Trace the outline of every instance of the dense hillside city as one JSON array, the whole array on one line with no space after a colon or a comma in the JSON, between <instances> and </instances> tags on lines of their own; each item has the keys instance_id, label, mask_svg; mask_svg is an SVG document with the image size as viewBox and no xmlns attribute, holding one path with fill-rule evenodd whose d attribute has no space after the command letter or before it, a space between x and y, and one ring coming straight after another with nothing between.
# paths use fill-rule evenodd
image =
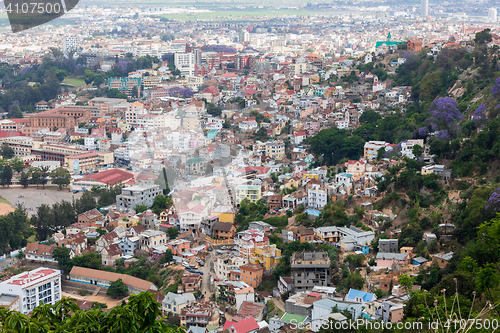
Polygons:
<instances>
[{"instance_id":1,"label":"dense hillside city","mask_svg":"<svg viewBox=\"0 0 500 333\"><path fill-rule=\"evenodd\" d=\"M37 27L25 26L12 19L7 5L0 12L0 277L0 330L8 332L131 332L242 333L339 332L489 332L498 329L500 317L500 95L500 27L496 1L365 1L240 3L236 1L179 3L172 1L99 3L84 0L59 18Z\"/></svg>"}]
</instances>

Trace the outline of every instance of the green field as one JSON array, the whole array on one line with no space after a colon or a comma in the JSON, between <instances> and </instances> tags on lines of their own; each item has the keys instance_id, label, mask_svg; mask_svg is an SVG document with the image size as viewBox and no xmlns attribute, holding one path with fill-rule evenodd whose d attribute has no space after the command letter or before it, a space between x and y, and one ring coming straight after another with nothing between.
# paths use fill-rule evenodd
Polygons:
<instances>
[{"instance_id":1,"label":"green field","mask_svg":"<svg viewBox=\"0 0 500 333\"><path fill-rule=\"evenodd\" d=\"M86 84L84 80L79 78L75 78L67 77L63 80L63 82L61 83L76 87L79 87Z\"/></svg>"}]
</instances>

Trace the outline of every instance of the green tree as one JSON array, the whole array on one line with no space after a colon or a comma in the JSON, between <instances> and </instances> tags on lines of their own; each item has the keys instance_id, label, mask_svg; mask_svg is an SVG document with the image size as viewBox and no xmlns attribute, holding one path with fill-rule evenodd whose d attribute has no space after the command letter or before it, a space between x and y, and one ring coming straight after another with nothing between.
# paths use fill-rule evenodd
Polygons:
<instances>
[{"instance_id":1,"label":"green tree","mask_svg":"<svg viewBox=\"0 0 500 333\"><path fill-rule=\"evenodd\" d=\"M11 166L7 164L4 167L1 174L1 179L0 179L2 187L4 187L6 184L8 188L10 186L13 174L13 172Z\"/></svg>"},{"instance_id":2,"label":"green tree","mask_svg":"<svg viewBox=\"0 0 500 333\"><path fill-rule=\"evenodd\" d=\"M415 157L418 158L422 157L423 153L423 148L419 145L414 145L412 149L412 152Z\"/></svg>"},{"instance_id":3,"label":"green tree","mask_svg":"<svg viewBox=\"0 0 500 333\"><path fill-rule=\"evenodd\" d=\"M176 227L172 227L167 229L167 233L169 237L169 239L174 239L178 236L179 232L179 231Z\"/></svg>"},{"instance_id":4,"label":"green tree","mask_svg":"<svg viewBox=\"0 0 500 333\"><path fill-rule=\"evenodd\" d=\"M13 149L7 143L3 143L0 153L1 156L5 159L10 159L14 157L15 153Z\"/></svg>"},{"instance_id":5,"label":"green tree","mask_svg":"<svg viewBox=\"0 0 500 333\"><path fill-rule=\"evenodd\" d=\"M41 204L38 209L36 215L31 217L31 224L34 228L39 241L43 241L47 239L52 233L53 214L51 208L45 204Z\"/></svg>"},{"instance_id":6,"label":"green tree","mask_svg":"<svg viewBox=\"0 0 500 333\"><path fill-rule=\"evenodd\" d=\"M140 204L135 207L135 212L138 214L143 212L147 210L149 208L146 205Z\"/></svg>"},{"instance_id":7,"label":"green tree","mask_svg":"<svg viewBox=\"0 0 500 333\"><path fill-rule=\"evenodd\" d=\"M111 283L106 292L107 295L112 297L115 298L120 298L124 297L128 295L128 288L122 280L123 279L119 279Z\"/></svg>"},{"instance_id":8,"label":"green tree","mask_svg":"<svg viewBox=\"0 0 500 333\"><path fill-rule=\"evenodd\" d=\"M47 166L42 166L40 169L41 173L40 174L40 182L42 185L44 189L45 187L45 185L48 181L48 177L50 173L49 172L50 168Z\"/></svg>"},{"instance_id":9,"label":"green tree","mask_svg":"<svg viewBox=\"0 0 500 333\"><path fill-rule=\"evenodd\" d=\"M62 190L62 189L70 184L71 176L68 170L64 168L60 167L58 167L51 172L52 182L54 184L58 185L60 190Z\"/></svg>"},{"instance_id":10,"label":"green tree","mask_svg":"<svg viewBox=\"0 0 500 333\"><path fill-rule=\"evenodd\" d=\"M59 267L64 273L68 274L71 270L73 266L73 263L70 257L70 251L68 248L64 247L58 247L53 250L52 257L56 260L57 260Z\"/></svg>"},{"instance_id":11,"label":"green tree","mask_svg":"<svg viewBox=\"0 0 500 333\"><path fill-rule=\"evenodd\" d=\"M377 121L378 120L382 118L379 113L376 112L372 110L368 110L363 112L359 119L359 122L365 124L372 123L376 123Z\"/></svg>"},{"instance_id":12,"label":"green tree","mask_svg":"<svg viewBox=\"0 0 500 333\"><path fill-rule=\"evenodd\" d=\"M24 162L19 158L17 157L9 161L11 168L18 173L24 170L26 166L25 166Z\"/></svg>"},{"instance_id":13,"label":"green tree","mask_svg":"<svg viewBox=\"0 0 500 333\"><path fill-rule=\"evenodd\" d=\"M22 172L19 179L20 180L20 184L25 188L27 188L29 185L29 175L27 173L23 172Z\"/></svg>"},{"instance_id":14,"label":"green tree","mask_svg":"<svg viewBox=\"0 0 500 333\"><path fill-rule=\"evenodd\" d=\"M101 269L102 263L102 255L96 252L89 252L91 253L86 253L80 256L75 256L73 259L73 265L75 266L88 268L100 270Z\"/></svg>"}]
</instances>

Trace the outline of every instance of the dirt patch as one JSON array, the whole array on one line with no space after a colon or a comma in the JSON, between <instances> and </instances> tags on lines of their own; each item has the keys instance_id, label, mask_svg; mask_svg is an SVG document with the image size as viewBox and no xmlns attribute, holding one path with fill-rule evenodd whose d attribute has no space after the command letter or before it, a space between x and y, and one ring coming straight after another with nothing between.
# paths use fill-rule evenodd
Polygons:
<instances>
[{"instance_id":1,"label":"dirt patch","mask_svg":"<svg viewBox=\"0 0 500 333\"><path fill-rule=\"evenodd\" d=\"M97 295L95 296L91 295L85 296L81 296L76 292L72 293L68 293L63 291L62 294L63 297L67 297L72 298L79 300L84 300L92 302L96 302L103 303L107 304L109 310L110 309L120 305L125 298L119 300L115 299L112 298L102 293L102 291Z\"/></svg>"},{"instance_id":2,"label":"dirt patch","mask_svg":"<svg viewBox=\"0 0 500 333\"><path fill-rule=\"evenodd\" d=\"M12 205L3 203L0 203L0 216L6 215L10 213L15 211L15 209Z\"/></svg>"}]
</instances>

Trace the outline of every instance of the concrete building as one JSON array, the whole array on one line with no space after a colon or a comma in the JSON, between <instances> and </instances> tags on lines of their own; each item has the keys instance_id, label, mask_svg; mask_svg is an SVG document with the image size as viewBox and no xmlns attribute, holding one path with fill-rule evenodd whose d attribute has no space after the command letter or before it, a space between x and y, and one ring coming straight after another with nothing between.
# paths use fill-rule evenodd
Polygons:
<instances>
[{"instance_id":1,"label":"concrete building","mask_svg":"<svg viewBox=\"0 0 500 333\"><path fill-rule=\"evenodd\" d=\"M151 248L158 245L165 244L167 243L167 236L165 232L156 230L146 230L139 235L140 240L140 246L141 250L145 251L150 252Z\"/></svg>"},{"instance_id":2,"label":"concrete building","mask_svg":"<svg viewBox=\"0 0 500 333\"><path fill-rule=\"evenodd\" d=\"M241 266L240 267L240 273L241 271L240 278L241 280L249 285L254 288L256 288L261 284L264 270L263 266L259 265L246 264Z\"/></svg>"},{"instance_id":3,"label":"concrete building","mask_svg":"<svg viewBox=\"0 0 500 333\"><path fill-rule=\"evenodd\" d=\"M193 53L175 53L174 56L174 62L176 69L177 69L181 72L182 76L194 76L195 70L195 54Z\"/></svg>"},{"instance_id":4,"label":"concrete building","mask_svg":"<svg viewBox=\"0 0 500 333\"><path fill-rule=\"evenodd\" d=\"M159 289L151 282L134 277L129 275L110 272L74 266L69 275L72 282L88 285L98 286L99 287L108 288L112 282L121 279L128 288L130 293L138 294L139 293L151 289L155 291Z\"/></svg>"},{"instance_id":5,"label":"concrete building","mask_svg":"<svg viewBox=\"0 0 500 333\"><path fill-rule=\"evenodd\" d=\"M222 280L226 279L229 280L231 271L240 269L240 267L248 263L248 259L244 258L230 254L224 254L219 257L214 264L215 271L217 278Z\"/></svg>"},{"instance_id":6,"label":"concrete building","mask_svg":"<svg viewBox=\"0 0 500 333\"><path fill-rule=\"evenodd\" d=\"M69 56L71 52L76 52L78 49L78 40L77 36L65 36L63 43L63 52L64 56L68 57Z\"/></svg>"},{"instance_id":7,"label":"concrete building","mask_svg":"<svg viewBox=\"0 0 500 333\"><path fill-rule=\"evenodd\" d=\"M492 22L497 22L498 20L498 15L497 8L489 8L488 13L488 20Z\"/></svg>"},{"instance_id":8,"label":"concrete building","mask_svg":"<svg viewBox=\"0 0 500 333\"><path fill-rule=\"evenodd\" d=\"M193 293L189 293L177 294L170 292L165 296L162 302L162 312L166 315L170 312L176 314L180 314L181 310L189 304L195 302L195 298Z\"/></svg>"},{"instance_id":9,"label":"concrete building","mask_svg":"<svg viewBox=\"0 0 500 333\"><path fill-rule=\"evenodd\" d=\"M255 185L240 185L236 187L236 197L235 204L238 205L245 199L247 199L251 202L257 202L261 197L261 186Z\"/></svg>"},{"instance_id":10,"label":"concrete building","mask_svg":"<svg viewBox=\"0 0 500 333\"><path fill-rule=\"evenodd\" d=\"M326 252L295 252L291 258L291 265L292 271L291 275L292 281L292 291L295 292L307 290L311 290L315 286L328 286L330 283L330 260Z\"/></svg>"},{"instance_id":11,"label":"concrete building","mask_svg":"<svg viewBox=\"0 0 500 333\"><path fill-rule=\"evenodd\" d=\"M421 16L423 17L427 17L429 14L429 0L421 0Z\"/></svg>"},{"instance_id":12,"label":"concrete building","mask_svg":"<svg viewBox=\"0 0 500 333\"><path fill-rule=\"evenodd\" d=\"M116 197L116 202L117 208L121 211L133 209L138 205L146 205L147 207L151 207L153 203L154 199L157 195L161 194L161 190L159 185L149 184L144 185L136 185L125 188L122 189L122 194Z\"/></svg>"},{"instance_id":13,"label":"concrete building","mask_svg":"<svg viewBox=\"0 0 500 333\"><path fill-rule=\"evenodd\" d=\"M196 326L201 327L206 327L209 325L216 327L220 326L219 319L219 311L218 304L214 302L208 301L198 301L189 304L181 310L180 319L180 325L186 327Z\"/></svg>"},{"instance_id":14,"label":"concrete building","mask_svg":"<svg viewBox=\"0 0 500 333\"><path fill-rule=\"evenodd\" d=\"M267 142L266 145L266 156L267 156L275 160L279 160L284 158L285 156L285 145L283 141L274 141L272 142Z\"/></svg>"},{"instance_id":15,"label":"concrete building","mask_svg":"<svg viewBox=\"0 0 500 333\"><path fill-rule=\"evenodd\" d=\"M19 297L19 303L18 308L21 313L26 314L30 313L34 308L43 303L48 304L54 304L61 299L61 271L43 267L27 272L24 272L14 276L7 280L0 283L0 294L4 295L9 295ZM16 301L9 298L8 301L12 301L11 304Z\"/></svg>"},{"instance_id":16,"label":"concrete building","mask_svg":"<svg viewBox=\"0 0 500 333\"><path fill-rule=\"evenodd\" d=\"M398 251L398 239L379 239L379 245L378 243L379 252L384 253L397 253Z\"/></svg>"}]
</instances>

